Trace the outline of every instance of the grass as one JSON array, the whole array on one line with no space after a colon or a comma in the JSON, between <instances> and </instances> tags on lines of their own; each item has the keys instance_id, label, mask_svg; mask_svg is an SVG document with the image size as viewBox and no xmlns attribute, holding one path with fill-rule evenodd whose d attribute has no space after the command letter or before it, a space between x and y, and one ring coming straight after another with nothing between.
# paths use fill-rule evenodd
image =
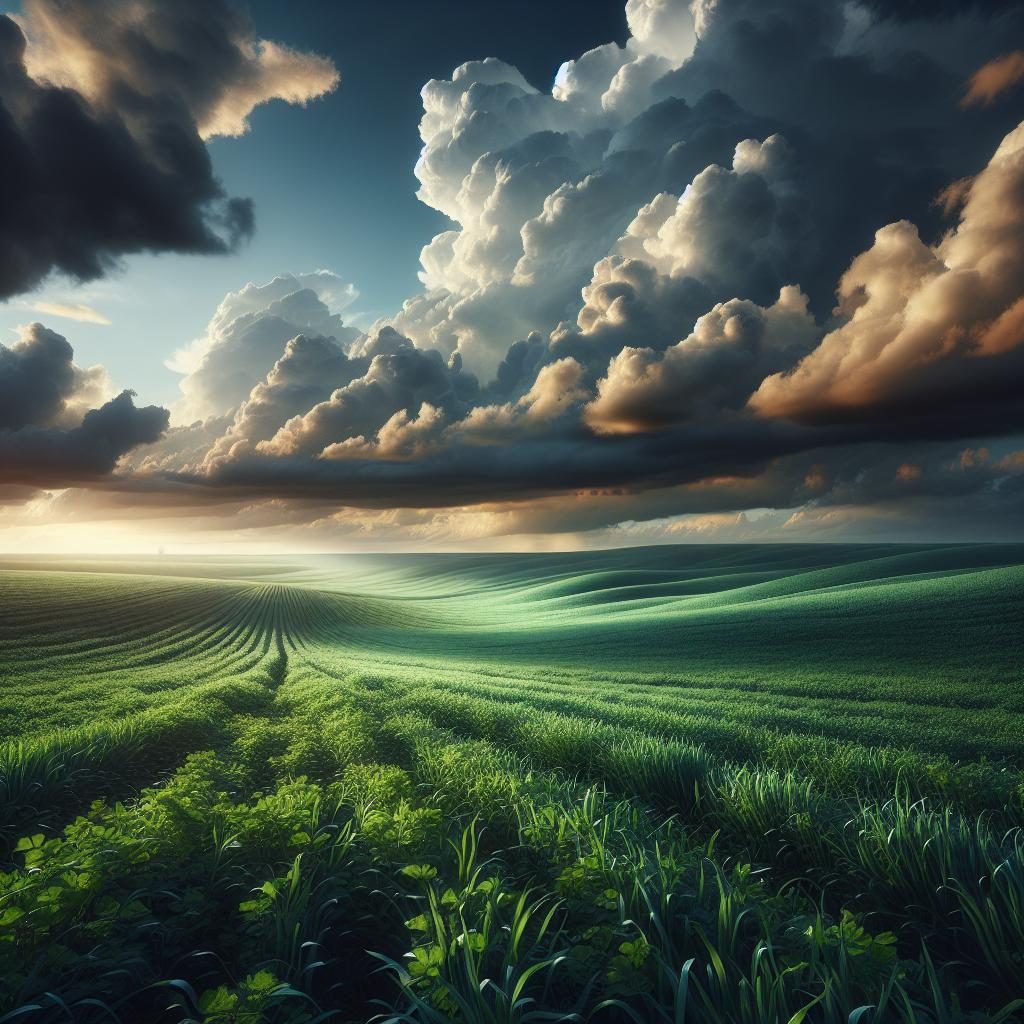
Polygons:
<instances>
[{"instance_id":1,"label":"grass","mask_svg":"<svg viewBox=\"0 0 1024 1024\"><path fill-rule=\"evenodd\" d=\"M1024 751L1024 547L696 546L552 555L115 561L7 559L0 579L0 1021L239 1021L656 1021L766 1024L1007 1021L1024 1019Z\"/></svg>"}]
</instances>

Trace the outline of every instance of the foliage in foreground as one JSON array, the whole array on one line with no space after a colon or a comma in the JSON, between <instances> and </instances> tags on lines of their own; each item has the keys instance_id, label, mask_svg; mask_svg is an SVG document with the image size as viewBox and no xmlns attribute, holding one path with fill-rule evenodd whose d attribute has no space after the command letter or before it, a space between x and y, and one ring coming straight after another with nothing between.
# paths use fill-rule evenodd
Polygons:
<instances>
[{"instance_id":1,"label":"foliage in foreground","mask_svg":"<svg viewBox=\"0 0 1024 1024\"><path fill-rule=\"evenodd\" d=\"M308 680L284 687L266 715L239 712L222 695L217 749L194 753L162 783L121 804L95 800L58 834L32 833L16 842L12 869L0 877L0 996L16 1020L148 1020L224 1022L359 1020L500 1022L542 1020L745 1022L999 1021L1019 1015L1024 943L1024 840L1019 833L903 798L854 806L771 770L718 768L697 748L676 765L687 813L671 815L660 778L637 776L631 798L619 798L637 751L626 746L607 751L605 778L574 778L538 766L483 739L464 739L397 704L375 719L358 706L371 693L357 684L329 694ZM318 766L315 779L292 774L296 762Z\"/></svg>"}]
</instances>

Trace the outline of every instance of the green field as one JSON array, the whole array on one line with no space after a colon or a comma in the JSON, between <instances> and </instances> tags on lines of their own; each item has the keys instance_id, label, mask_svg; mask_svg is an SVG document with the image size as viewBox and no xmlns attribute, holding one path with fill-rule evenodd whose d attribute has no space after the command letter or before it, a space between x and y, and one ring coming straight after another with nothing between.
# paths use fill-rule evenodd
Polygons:
<instances>
[{"instance_id":1,"label":"green field","mask_svg":"<svg viewBox=\"0 0 1024 1024\"><path fill-rule=\"evenodd\" d=\"M427 1022L595 1021L790 1024L1024 1020L1024 546L723 545L556 554L110 560L5 556L0 571L0 1021Z\"/></svg>"}]
</instances>

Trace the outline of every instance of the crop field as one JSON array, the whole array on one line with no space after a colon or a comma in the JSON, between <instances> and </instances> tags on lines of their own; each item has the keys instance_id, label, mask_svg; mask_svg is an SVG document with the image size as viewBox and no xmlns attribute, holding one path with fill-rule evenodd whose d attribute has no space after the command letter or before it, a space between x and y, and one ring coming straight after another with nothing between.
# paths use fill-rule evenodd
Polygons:
<instances>
[{"instance_id":1,"label":"crop field","mask_svg":"<svg viewBox=\"0 0 1024 1024\"><path fill-rule=\"evenodd\" d=\"M1024 546L708 545L560 554L107 559L3 557L0 574L0 1021L37 1022L482 1022L576 1021L683 1024L883 1024L1024 1021Z\"/></svg>"}]
</instances>

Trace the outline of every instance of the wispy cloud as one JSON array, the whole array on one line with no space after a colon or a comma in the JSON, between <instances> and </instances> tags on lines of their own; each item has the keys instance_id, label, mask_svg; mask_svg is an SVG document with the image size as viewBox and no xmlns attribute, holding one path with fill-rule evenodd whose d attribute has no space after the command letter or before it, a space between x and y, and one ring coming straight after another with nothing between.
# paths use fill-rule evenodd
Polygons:
<instances>
[{"instance_id":1,"label":"wispy cloud","mask_svg":"<svg viewBox=\"0 0 1024 1024\"><path fill-rule=\"evenodd\" d=\"M85 304L41 301L33 304L32 308L39 312L78 321L102 325L111 325L111 320L95 309Z\"/></svg>"},{"instance_id":2,"label":"wispy cloud","mask_svg":"<svg viewBox=\"0 0 1024 1024\"><path fill-rule=\"evenodd\" d=\"M975 105L989 106L1000 96L1024 80L1024 50L1015 50L987 63L972 75L967 84L967 90L960 105L965 108Z\"/></svg>"}]
</instances>

